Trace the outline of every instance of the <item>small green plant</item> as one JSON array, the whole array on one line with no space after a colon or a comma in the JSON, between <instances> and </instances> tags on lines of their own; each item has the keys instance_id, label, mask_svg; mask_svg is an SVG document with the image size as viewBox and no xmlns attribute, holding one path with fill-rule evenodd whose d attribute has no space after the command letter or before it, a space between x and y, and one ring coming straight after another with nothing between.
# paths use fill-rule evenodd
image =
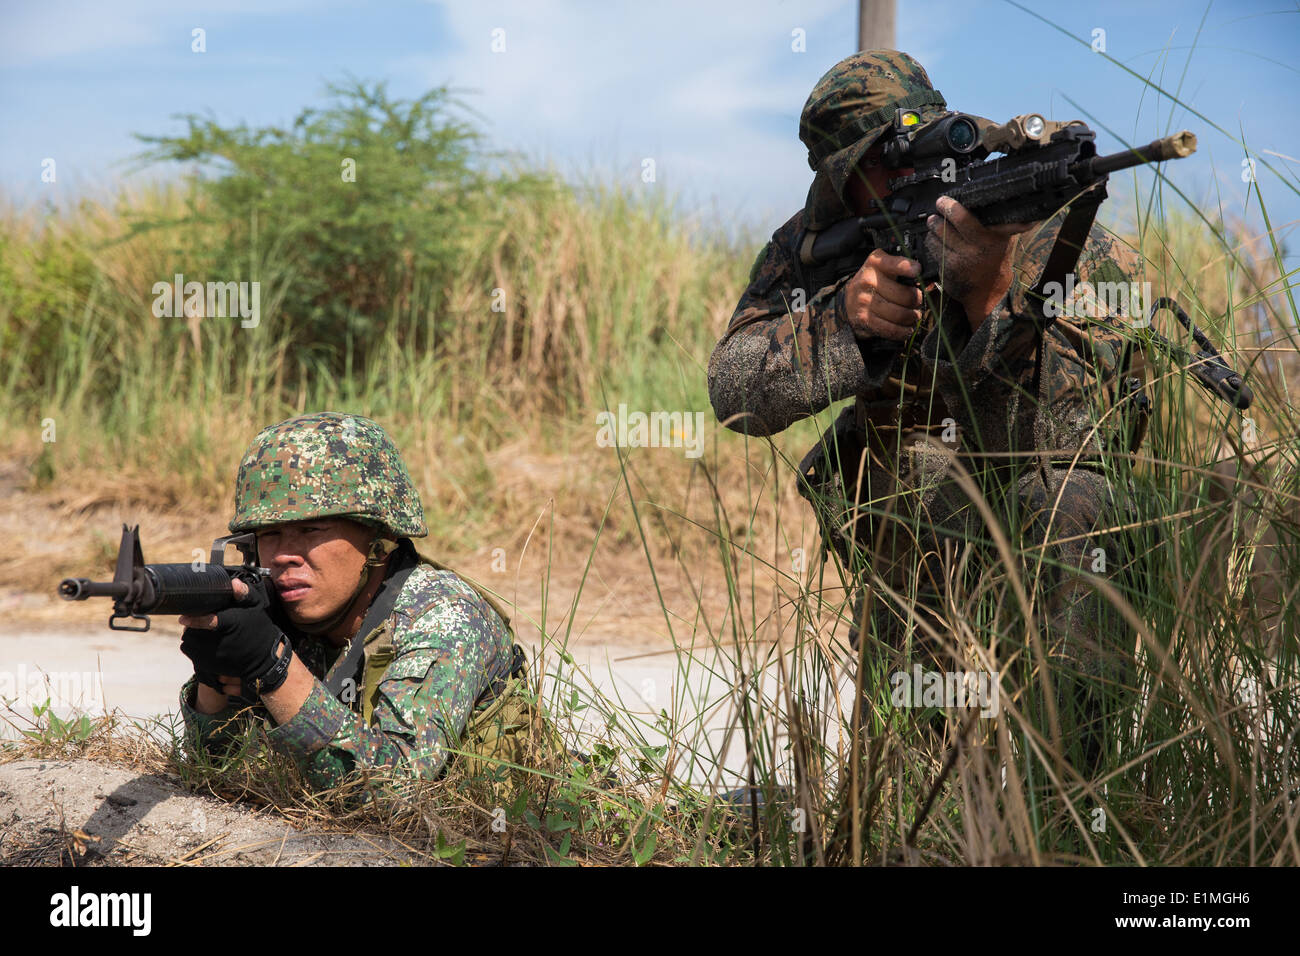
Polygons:
<instances>
[{"instance_id":1,"label":"small green plant","mask_svg":"<svg viewBox=\"0 0 1300 956\"><path fill-rule=\"evenodd\" d=\"M63 748L70 744L75 745L82 745L92 737L98 727L98 722L85 715L64 720L53 712L50 699L48 697L43 704L33 706L33 729L21 731L28 739L44 747L55 748Z\"/></svg>"},{"instance_id":2,"label":"small green plant","mask_svg":"<svg viewBox=\"0 0 1300 956\"><path fill-rule=\"evenodd\" d=\"M462 840L457 843L451 843L441 829L437 832L433 854L436 858L447 862L454 866L460 867L465 865L466 840Z\"/></svg>"}]
</instances>

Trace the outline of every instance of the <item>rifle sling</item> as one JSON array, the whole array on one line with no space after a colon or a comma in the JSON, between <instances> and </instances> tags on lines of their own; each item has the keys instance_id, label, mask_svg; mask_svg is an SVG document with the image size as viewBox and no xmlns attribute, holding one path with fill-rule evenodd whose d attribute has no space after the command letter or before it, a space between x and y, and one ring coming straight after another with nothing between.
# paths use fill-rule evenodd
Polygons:
<instances>
[{"instance_id":1,"label":"rifle sling","mask_svg":"<svg viewBox=\"0 0 1300 956\"><path fill-rule=\"evenodd\" d=\"M1087 200L1072 204L1058 232L1047 262L1037 283L1028 293L1027 306L1034 311L1034 324L1036 329L1035 366L1030 394L1032 402L1039 402L1045 345L1044 336L1056 317L1047 315L1045 288L1052 283L1057 283L1057 288L1063 290L1065 274L1075 269L1090 231L1100 204L1106 197L1104 180L1088 192ZM1049 463L1044 455L1040 455L1038 465L1042 482L1049 498L1055 493L1048 469Z\"/></svg>"},{"instance_id":2,"label":"rifle sling","mask_svg":"<svg viewBox=\"0 0 1300 956\"><path fill-rule=\"evenodd\" d=\"M1059 288L1064 288L1066 274L1075 269L1088 237L1101 201L1106 197L1103 184L1090 191L1086 200L1077 200L1070 208L1059 230L1048 260L1038 281L1028 296L1036 310L1041 323L1041 330L1045 331L1052 324L1054 317L1046 315L1044 289L1052 283L1057 283Z\"/></svg>"}]
</instances>

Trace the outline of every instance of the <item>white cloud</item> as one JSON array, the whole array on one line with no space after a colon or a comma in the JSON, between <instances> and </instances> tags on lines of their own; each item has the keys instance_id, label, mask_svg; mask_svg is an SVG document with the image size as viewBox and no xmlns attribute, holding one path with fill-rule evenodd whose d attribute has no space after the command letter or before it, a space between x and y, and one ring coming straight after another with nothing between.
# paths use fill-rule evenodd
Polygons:
<instances>
[{"instance_id":1,"label":"white cloud","mask_svg":"<svg viewBox=\"0 0 1300 956\"><path fill-rule=\"evenodd\" d=\"M189 48L189 27L182 31L177 23L205 26L228 15L274 13L321 7L306 0L211 0L188 12L174 0L133 0L129 3L106 3L101 0L6 0L0 37L0 62L10 68L108 51L122 52L173 43Z\"/></svg>"},{"instance_id":2,"label":"white cloud","mask_svg":"<svg viewBox=\"0 0 1300 956\"><path fill-rule=\"evenodd\" d=\"M853 36L831 39L836 17L852 22L843 2L802 3L742 2L703 5L682 0L651 3L597 5L494 2L445 5L442 13L460 52L423 61L407 57L399 65L428 84L446 83L478 91L467 102L488 119L487 133L499 146L550 152L558 144L567 158L589 157L612 174L633 176L645 154L655 156L663 188L703 203L713 196L790 195L790 211L800 205L810 177L797 136L797 117L814 82L839 58L852 52ZM809 53L792 53L789 34L796 26L807 30ZM492 53L493 29L504 29L505 52ZM778 118L776 123L756 123L757 116Z\"/></svg>"}]
</instances>

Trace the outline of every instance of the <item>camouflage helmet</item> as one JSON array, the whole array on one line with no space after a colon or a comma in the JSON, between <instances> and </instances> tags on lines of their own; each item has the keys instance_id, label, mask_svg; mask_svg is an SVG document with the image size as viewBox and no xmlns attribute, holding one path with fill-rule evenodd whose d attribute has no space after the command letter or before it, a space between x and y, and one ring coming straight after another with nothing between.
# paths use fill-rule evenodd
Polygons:
<instances>
[{"instance_id":1,"label":"camouflage helmet","mask_svg":"<svg viewBox=\"0 0 1300 956\"><path fill-rule=\"evenodd\" d=\"M891 126L897 109L906 108L918 111L924 123L943 114L947 107L943 96L934 89L924 69L908 54L891 50L861 51L837 63L817 82L805 105L800 118L800 139L808 148L808 163L816 173L805 207L805 228L821 229L852 214L846 198L846 187L854 167Z\"/></svg>"},{"instance_id":2,"label":"camouflage helmet","mask_svg":"<svg viewBox=\"0 0 1300 956\"><path fill-rule=\"evenodd\" d=\"M420 496L392 440L378 423L360 416L327 412L292 418L262 430L252 441L239 466L235 496L235 515L228 525L235 534L285 522L321 517L345 517L374 527L393 537L421 537L427 535Z\"/></svg>"}]
</instances>

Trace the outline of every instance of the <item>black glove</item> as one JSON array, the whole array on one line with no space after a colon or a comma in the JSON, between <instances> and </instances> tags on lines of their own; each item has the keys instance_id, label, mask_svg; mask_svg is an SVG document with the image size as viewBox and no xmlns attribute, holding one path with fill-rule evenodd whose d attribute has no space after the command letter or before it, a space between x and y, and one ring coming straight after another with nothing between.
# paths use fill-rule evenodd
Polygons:
<instances>
[{"instance_id":1,"label":"black glove","mask_svg":"<svg viewBox=\"0 0 1300 956\"><path fill-rule=\"evenodd\" d=\"M239 677L242 697L252 700L281 686L287 677L291 656L288 639L270 613L270 601L265 585L253 586L244 605L229 608L217 614L216 629L186 628L182 635L181 651L194 663L197 680L221 690L215 675Z\"/></svg>"},{"instance_id":2,"label":"black glove","mask_svg":"<svg viewBox=\"0 0 1300 956\"><path fill-rule=\"evenodd\" d=\"M183 631L180 649L194 664L195 676L198 682L224 693L224 689L218 677L218 672L213 669L215 651L217 644L214 631L187 627Z\"/></svg>"}]
</instances>

